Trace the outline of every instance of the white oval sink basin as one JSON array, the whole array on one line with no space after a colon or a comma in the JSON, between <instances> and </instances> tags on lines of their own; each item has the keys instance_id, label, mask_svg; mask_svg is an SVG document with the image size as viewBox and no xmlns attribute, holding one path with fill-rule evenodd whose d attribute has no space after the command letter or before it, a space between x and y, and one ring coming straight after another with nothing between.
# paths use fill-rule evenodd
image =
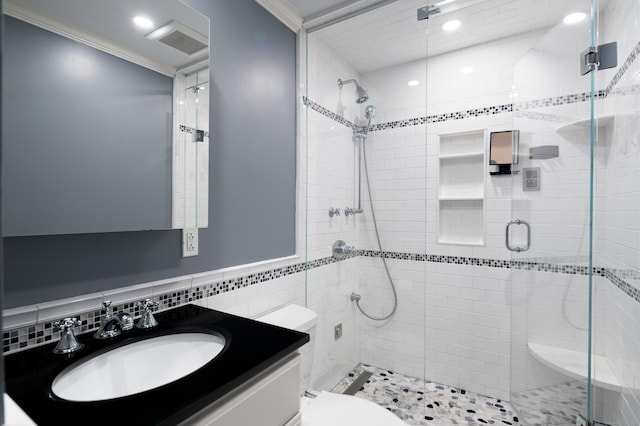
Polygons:
<instances>
[{"instance_id":1,"label":"white oval sink basin","mask_svg":"<svg viewBox=\"0 0 640 426\"><path fill-rule=\"evenodd\" d=\"M107 400L135 394L159 387L179 379L199 369L217 356L224 349L225 341L223 335L204 333L177 333L143 340L119 347L84 361L80 361L66 368L52 382L52 392L60 398L71 401L94 401Z\"/></svg>"}]
</instances>

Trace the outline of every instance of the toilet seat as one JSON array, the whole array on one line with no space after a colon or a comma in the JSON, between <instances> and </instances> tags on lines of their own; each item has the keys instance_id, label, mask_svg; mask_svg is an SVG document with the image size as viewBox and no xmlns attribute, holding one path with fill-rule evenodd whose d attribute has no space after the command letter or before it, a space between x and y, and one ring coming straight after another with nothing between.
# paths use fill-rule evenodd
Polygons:
<instances>
[{"instance_id":1,"label":"toilet seat","mask_svg":"<svg viewBox=\"0 0 640 426\"><path fill-rule=\"evenodd\" d=\"M367 400L353 396L322 391L317 397L312 399L303 397L301 403L302 426L406 426L408 425L392 413L379 405Z\"/></svg>"}]
</instances>

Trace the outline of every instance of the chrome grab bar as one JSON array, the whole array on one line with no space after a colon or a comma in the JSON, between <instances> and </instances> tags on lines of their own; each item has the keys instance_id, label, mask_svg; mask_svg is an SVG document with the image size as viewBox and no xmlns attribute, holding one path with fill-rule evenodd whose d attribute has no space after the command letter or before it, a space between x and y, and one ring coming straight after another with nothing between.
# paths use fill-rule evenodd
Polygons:
<instances>
[{"instance_id":1,"label":"chrome grab bar","mask_svg":"<svg viewBox=\"0 0 640 426\"><path fill-rule=\"evenodd\" d=\"M517 219L511 221L506 225L505 240L505 244L507 249L514 252L521 252L529 250L530 246L531 236L531 231L529 223L523 220ZM527 240L525 247L511 247L510 243L509 232L510 227L515 224L516 225L522 225L526 226L527 230Z\"/></svg>"}]
</instances>

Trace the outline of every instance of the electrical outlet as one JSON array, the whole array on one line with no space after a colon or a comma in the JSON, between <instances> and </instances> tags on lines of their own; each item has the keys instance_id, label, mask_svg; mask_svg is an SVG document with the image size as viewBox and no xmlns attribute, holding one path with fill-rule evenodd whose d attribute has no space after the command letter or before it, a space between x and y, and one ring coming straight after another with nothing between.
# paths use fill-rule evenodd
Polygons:
<instances>
[{"instance_id":1,"label":"electrical outlet","mask_svg":"<svg viewBox=\"0 0 640 426\"><path fill-rule=\"evenodd\" d=\"M340 323L334 327L334 340L335 340L339 339L342 335L342 323Z\"/></svg>"},{"instance_id":2,"label":"electrical outlet","mask_svg":"<svg viewBox=\"0 0 640 426\"><path fill-rule=\"evenodd\" d=\"M188 229L183 229L182 240L182 249L183 257L198 256L198 228L190 228Z\"/></svg>"}]
</instances>

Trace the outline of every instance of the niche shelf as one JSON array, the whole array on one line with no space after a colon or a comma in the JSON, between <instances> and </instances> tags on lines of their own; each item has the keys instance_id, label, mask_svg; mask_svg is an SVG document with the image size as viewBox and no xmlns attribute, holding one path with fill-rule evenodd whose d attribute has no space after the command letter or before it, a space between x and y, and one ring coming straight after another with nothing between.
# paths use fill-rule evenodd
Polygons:
<instances>
[{"instance_id":1,"label":"niche shelf","mask_svg":"<svg viewBox=\"0 0 640 426\"><path fill-rule=\"evenodd\" d=\"M553 369L576 379L587 380L587 375L588 357L587 353L539 344L533 343L528 343L528 347L530 352L533 357L547 366ZM614 374L605 357L598 355L592 355L592 382L595 386L618 392L622 391L622 386Z\"/></svg>"},{"instance_id":2,"label":"niche shelf","mask_svg":"<svg viewBox=\"0 0 640 426\"><path fill-rule=\"evenodd\" d=\"M439 135L438 150L438 244L481 246L485 244L485 217L486 177L486 135L484 130L470 132Z\"/></svg>"}]
</instances>

